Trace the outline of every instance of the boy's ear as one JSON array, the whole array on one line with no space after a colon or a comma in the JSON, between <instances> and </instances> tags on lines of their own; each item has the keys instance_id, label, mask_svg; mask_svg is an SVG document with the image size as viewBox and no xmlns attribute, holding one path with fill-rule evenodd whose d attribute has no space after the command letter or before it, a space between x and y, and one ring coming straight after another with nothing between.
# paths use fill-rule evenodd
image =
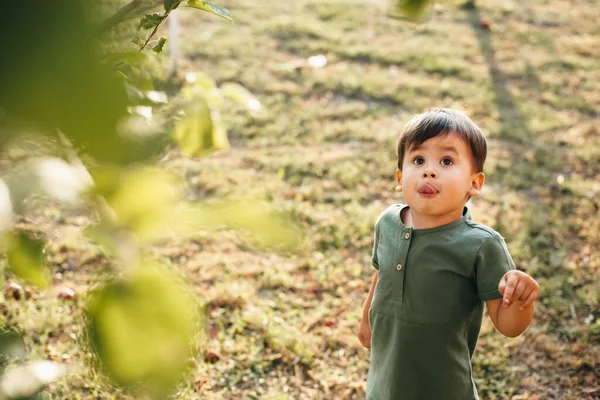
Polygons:
<instances>
[{"instance_id":1,"label":"boy's ear","mask_svg":"<svg viewBox=\"0 0 600 400\"><path fill-rule=\"evenodd\" d=\"M472 185L468 193L471 197L478 196L481 194L482 187L484 186L485 180L485 175L483 172L479 172L472 175L472 181L471 183Z\"/></svg>"},{"instance_id":2,"label":"boy's ear","mask_svg":"<svg viewBox=\"0 0 600 400\"><path fill-rule=\"evenodd\" d=\"M401 184L402 178L402 171L398 169L396 171L397 185L395 189L396 192L402 192L402 182Z\"/></svg>"}]
</instances>

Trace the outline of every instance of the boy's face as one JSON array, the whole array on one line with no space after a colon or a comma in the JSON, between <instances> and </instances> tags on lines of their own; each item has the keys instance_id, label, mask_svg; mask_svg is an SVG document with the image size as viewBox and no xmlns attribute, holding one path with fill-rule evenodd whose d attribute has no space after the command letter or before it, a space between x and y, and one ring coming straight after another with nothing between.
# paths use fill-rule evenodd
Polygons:
<instances>
[{"instance_id":1,"label":"boy's face","mask_svg":"<svg viewBox=\"0 0 600 400\"><path fill-rule=\"evenodd\" d=\"M441 217L454 212L461 216L463 208L469 196L478 196L483 185L485 178L483 173L475 171L472 153L467 143L455 133L435 137L426 141L420 146L407 149L404 157L402 171L398 170L397 175L399 188L404 194L405 201L414 213L430 217Z\"/></svg>"}]
</instances>

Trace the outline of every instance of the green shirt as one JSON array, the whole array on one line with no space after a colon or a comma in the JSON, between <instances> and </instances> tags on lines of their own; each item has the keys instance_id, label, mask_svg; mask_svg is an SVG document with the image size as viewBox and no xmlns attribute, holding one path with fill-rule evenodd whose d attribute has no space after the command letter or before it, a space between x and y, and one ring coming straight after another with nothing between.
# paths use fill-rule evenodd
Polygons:
<instances>
[{"instance_id":1,"label":"green shirt","mask_svg":"<svg viewBox=\"0 0 600 400\"><path fill-rule=\"evenodd\" d=\"M478 337L482 320L484 301L501 297L497 287L502 277L506 272L515 268L502 237L491 228L472 222L466 206L462 218L445 225L429 229L415 229L404 226L399 215L405 205L395 204L384 211L375 225L375 240L372 263L379 272L369 315L372 334L370 364L367 382L367 400L470 400L479 399L472 379L471 360Z\"/></svg>"}]
</instances>

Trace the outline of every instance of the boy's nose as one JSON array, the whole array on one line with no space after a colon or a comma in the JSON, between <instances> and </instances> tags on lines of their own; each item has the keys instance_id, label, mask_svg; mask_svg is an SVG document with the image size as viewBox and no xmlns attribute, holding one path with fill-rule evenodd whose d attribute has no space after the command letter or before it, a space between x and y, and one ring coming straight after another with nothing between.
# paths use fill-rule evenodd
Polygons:
<instances>
[{"instance_id":1,"label":"boy's nose","mask_svg":"<svg viewBox=\"0 0 600 400\"><path fill-rule=\"evenodd\" d=\"M423 178L427 178L428 177L432 178L436 178L437 176L436 172L434 170L428 169L423 172Z\"/></svg>"}]
</instances>

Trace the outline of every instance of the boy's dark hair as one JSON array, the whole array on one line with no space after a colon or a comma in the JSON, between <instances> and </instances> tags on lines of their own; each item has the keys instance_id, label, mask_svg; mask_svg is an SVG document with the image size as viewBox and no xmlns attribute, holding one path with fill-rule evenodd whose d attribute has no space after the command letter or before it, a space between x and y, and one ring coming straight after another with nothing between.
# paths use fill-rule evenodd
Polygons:
<instances>
[{"instance_id":1,"label":"boy's dark hair","mask_svg":"<svg viewBox=\"0 0 600 400\"><path fill-rule=\"evenodd\" d=\"M406 124L397 142L398 169L401 171L405 152L413 147L418 147L426 141L434 137L446 135L450 133L455 133L465 141L470 147L472 154L476 172L482 172L487 153L487 145L485 137L478 126L463 112L459 110L444 108L435 108L414 117Z\"/></svg>"}]
</instances>

